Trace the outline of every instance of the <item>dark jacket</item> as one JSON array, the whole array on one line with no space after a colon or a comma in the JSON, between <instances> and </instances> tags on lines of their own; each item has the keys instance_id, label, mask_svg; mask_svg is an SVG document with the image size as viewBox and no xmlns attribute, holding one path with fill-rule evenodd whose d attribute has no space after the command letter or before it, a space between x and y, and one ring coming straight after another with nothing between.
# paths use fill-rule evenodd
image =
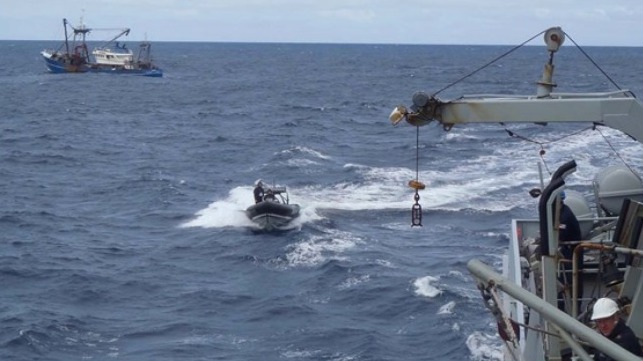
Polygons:
<instances>
[{"instance_id":1,"label":"dark jacket","mask_svg":"<svg viewBox=\"0 0 643 361\"><path fill-rule=\"evenodd\" d=\"M579 223L571 208L563 203L560 211L559 220L560 226L559 231L560 251L565 259L572 259L573 250L577 246L565 244L566 242L577 241L581 240L582 236ZM582 267L582 257L579 257L579 267Z\"/></svg>"},{"instance_id":2,"label":"dark jacket","mask_svg":"<svg viewBox=\"0 0 643 361\"><path fill-rule=\"evenodd\" d=\"M626 325L624 321L619 319L617 324L609 335L605 336L609 339L635 355L639 356L643 356L643 352L636 336L632 330ZM601 353L598 350L594 359L597 361L614 361L614 359L608 356Z\"/></svg>"},{"instance_id":3,"label":"dark jacket","mask_svg":"<svg viewBox=\"0 0 643 361\"><path fill-rule=\"evenodd\" d=\"M560 212L560 219L559 240L563 242L568 241L577 241L581 240L582 236L579 223L576 217L570 207L563 203Z\"/></svg>"},{"instance_id":4,"label":"dark jacket","mask_svg":"<svg viewBox=\"0 0 643 361\"><path fill-rule=\"evenodd\" d=\"M263 201L264 193L264 191L262 187L260 186L256 186L254 189L253 193L254 195L255 203L259 203L259 202Z\"/></svg>"}]
</instances>

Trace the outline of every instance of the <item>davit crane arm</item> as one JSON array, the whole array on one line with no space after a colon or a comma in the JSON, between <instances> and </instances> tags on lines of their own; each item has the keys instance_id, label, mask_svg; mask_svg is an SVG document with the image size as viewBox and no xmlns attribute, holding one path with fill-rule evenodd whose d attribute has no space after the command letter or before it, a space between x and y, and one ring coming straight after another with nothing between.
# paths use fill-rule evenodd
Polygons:
<instances>
[{"instance_id":1,"label":"davit crane arm","mask_svg":"<svg viewBox=\"0 0 643 361\"><path fill-rule=\"evenodd\" d=\"M397 106L388 117L396 125L403 119L415 126L422 126L437 120L447 131L456 124L473 123L494 123L498 122L517 123L550 123L589 122L619 130L643 144L643 105L632 92L625 90L597 93L552 93L553 88L557 85L552 81L553 69L553 55L560 47L564 41L565 35L561 28L556 27L545 31L545 41L550 52L550 60L545 66L542 79L537 83L537 94L529 96L510 96L488 95L466 96L454 100L444 101L421 91L413 95L413 105L408 109L404 106Z\"/></svg>"}]
</instances>

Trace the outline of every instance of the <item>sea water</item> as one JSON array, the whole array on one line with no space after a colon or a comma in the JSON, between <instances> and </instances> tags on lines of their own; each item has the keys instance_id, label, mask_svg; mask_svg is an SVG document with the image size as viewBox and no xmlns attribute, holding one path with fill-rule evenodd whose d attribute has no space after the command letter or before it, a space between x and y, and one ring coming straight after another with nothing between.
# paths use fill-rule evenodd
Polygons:
<instances>
[{"instance_id":1,"label":"sea water","mask_svg":"<svg viewBox=\"0 0 643 361\"><path fill-rule=\"evenodd\" d=\"M465 263L476 257L498 269L507 244L511 217L535 217L535 202L526 192L539 184L538 161L544 161L544 174L572 158L580 165L568 184L587 194L595 171L617 160L616 153L640 171L642 147L616 131L576 126L496 124L459 126L447 133L435 124L422 128L416 145L416 129L406 125L392 126L386 118L395 105L410 104L414 91L447 89L438 95L447 99L468 93L533 94L548 54L542 46L527 47L448 88L455 81L511 48L499 46L154 43L155 62L165 71L163 79L101 74L48 74L38 52L57 43L2 41L0 66L0 360L500 360L501 341ZM269 184L288 186L291 202L301 205L303 213L291 231L278 233L255 232L243 212L253 202L252 185L259 177ZM593 91L616 89L577 50L566 46L555 56L557 91ZM623 89L642 90L641 48L590 48L586 50ZM420 193L424 227L410 227L413 192L406 184L417 176L428 188ZM530 141L507 136L508 129Z\"/></svg>"}]
</instances>

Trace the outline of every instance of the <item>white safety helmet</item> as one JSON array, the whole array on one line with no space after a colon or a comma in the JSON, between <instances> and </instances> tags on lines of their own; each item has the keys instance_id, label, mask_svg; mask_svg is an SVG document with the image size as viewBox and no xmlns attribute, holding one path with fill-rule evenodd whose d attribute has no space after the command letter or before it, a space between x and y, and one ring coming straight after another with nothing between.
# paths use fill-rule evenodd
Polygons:
<instances>
[{"instance_id":1,"label":"white safety helmet","mask_svg":"<svg viewBox=\"0 0 643 361\"><path fill-rule=\"evenodd\" d=\"M593 312L591 320L603 319L611 316L617 313L619 309L617 303L613 300L609 298L599 298L595 303L593 307Z\"/></svg>"},{"instance_id":2,"label":"white safety helmet","mask_svg":"<svg viewBox=\"0 0 643 361\"><path fill-rule=\"evenodd\" d=\"M258 179L256 180L254 185L257 186L263 186L263 183L261 179Z\"/></svg>"}]
</instances>

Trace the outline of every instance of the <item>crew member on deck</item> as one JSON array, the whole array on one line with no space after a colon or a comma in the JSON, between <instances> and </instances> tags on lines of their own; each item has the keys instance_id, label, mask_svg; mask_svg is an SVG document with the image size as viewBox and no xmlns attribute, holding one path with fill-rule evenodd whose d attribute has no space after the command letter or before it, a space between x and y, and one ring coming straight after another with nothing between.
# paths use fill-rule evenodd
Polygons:
<instances>
[{"instance_id":1,"label":"crew member on deck","mask_svg":"<svg viewBox=\"0 0 643 361\"><path fill-rule=\"evenodd\" d=\"M561 201L561 205L559 217L559 227L558 231L559 237L559 249L560 253L564 259L569 261L562 264L564 273L559 277L559 281L569 289L572 287L572 265L571 261L573 257L574 250L578 244L569 244L569 242L577 242L582 240L582 235L579 222L570 207L564 203L566 196L564 191L560 195ZM563 289L558 295L559 299L558 308L562 310L566 309L563 300L565 294ZM577 260L579 269L583 268L583 257L582 251ZM578 291L579 299L582 295L583 289L581 281L578 285ZM580 309L581 304L580 299L576 306Z\"/></svg>"},{"instance_id":2,"label":"crew member on deck","mask_svg":"<svg viewBox=\"0 0 643 361\"><path fill-rule=\"evenodd\" d=\"M576 217L570 207L564 203L566 196L565 192L563 191L560 196L562 201L560 212L559 225L559 242L574 241L580 241L582 237L580 226L578 221Z\"/></svg>"},{"instance_id":3,"label":"crew member on deck","mask_svg":"<svg viewBox=\"0 0 643 361\"><path fill-rule=\"evenodd\" d=\"M593 313L591 318L596 324L597 329L601 334L630 352L638 356L643 356L643 352L636 336L630 327L628 327L618 314L619 308L616 302L609 298L599 298L593 306ZM594 360L599 361L614 361L614 359L597 351Z\"/></svg>"},{"instance_id":4,"label":"crew member on deck","mask_svg":"<svg viewBox=\"0 0 643 361\"><path fill-rule=\"evenodd\" d=\"M582 236L579 222L575 215L569 206L564 203L566 196L565 192L563 191L560 196L561 200L561 205L559 219L559 230L558 228L560 251L565 259L571 260L573 255L573 251L576 245L565 244L568 242L576 242L581 240Z\"/></svg>"},{"instance_id":5,"label":"crew member on deck","mask_svg":"<svg viewBox=\"0 0 643 361\"><path fill-rule=\"evenodd\" d=\"M255 183L255 187L253 191L255 202L256 203L263 201L264 195L263 183L261 179L258 179Z\"/></svg>"}]
</instances>

